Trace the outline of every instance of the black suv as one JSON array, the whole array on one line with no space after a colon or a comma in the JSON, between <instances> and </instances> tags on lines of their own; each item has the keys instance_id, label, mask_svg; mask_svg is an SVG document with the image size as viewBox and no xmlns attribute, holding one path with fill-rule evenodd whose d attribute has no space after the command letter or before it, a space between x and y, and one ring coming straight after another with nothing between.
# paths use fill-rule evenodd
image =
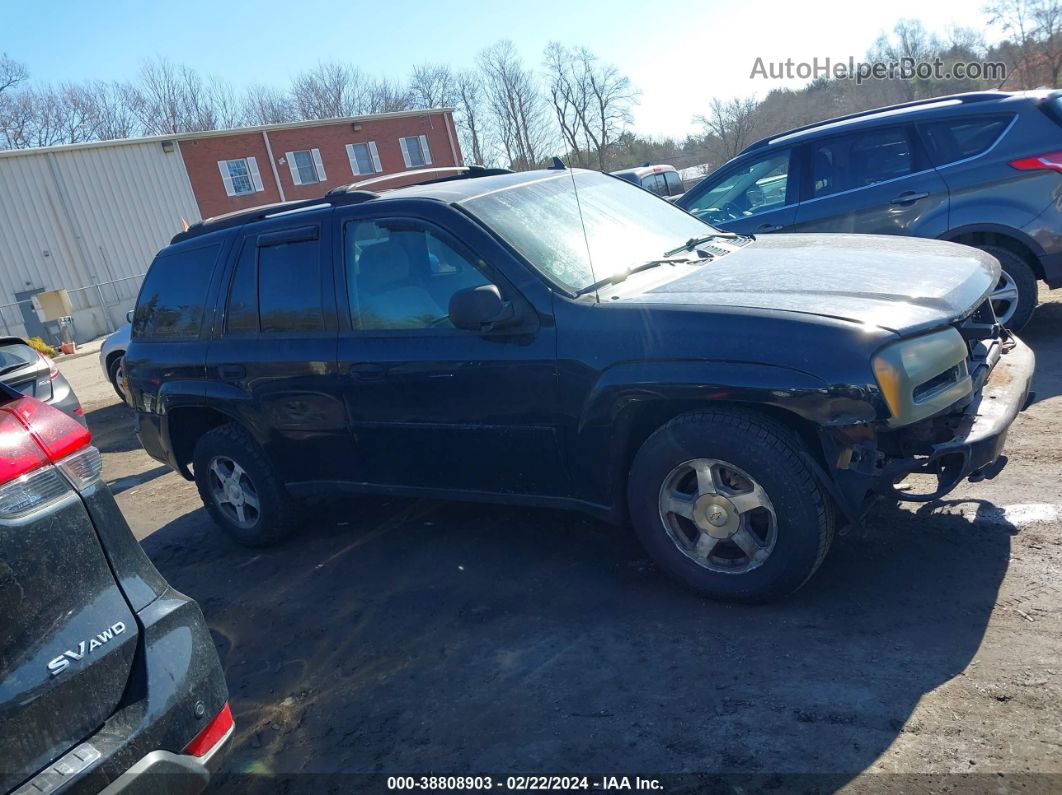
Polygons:
<instances>
[{"instance_id":1,"label":"black suv","mask_svg":"<svg viewBox=\"0 0 1062 795\"><path fill-rule=\"evenodd\" d=\"M426 495L579 509L616 522L630 518L646 548L662 567L700 592L722 598L761 600L787 593L807 580L826 554L839 515L857 520L875 494L894 499L932 499L997 460L1008 426L1025 403L1034 362L1030 350L995 324L988 296L1000 277L997 260L976 249L938 241L845 235L743 237L719 231L658 197L608 174L561 170L451 178L383 193L338 188L323 199L278 205L202 223L176 236L151 265L137 303L124 367L141 440L148 452L194 481L217 524L251 546L277 541L298 526L300 496L338 492ZM931 473L936 483L921 495L893 488L911 473Z\"/></svg>"},{"instance_id":2,"label":"black suv","mask_svg":"<svg viewBox=\"0 0 1062 795\"><path fill-rule=\"evenodd\" d=\"M217 753L234 729L225 682L212 640L197 604L168 586L135 540L101 476L101 457L84 426L53 407L0 384L0 750L0 792L31 795L59 792L195 792L205 787Z\"/></svg>"},{"instance_id":3,"label":"black suv","mask_svg":"<svg viewBox=\"0 0 1062 795\"><path fill-rule=\"evenodd\" d=\"M877 109L801 127L754 144L693 187L675 203L710 223L738 233L791 232L834 232L909 235L953 241L981 248L1000 261L1003 270L992 297L996 318L1009 328L1019 329L1028 321L1037 303L1037 279L1056 289L1062 285L1062 92L1002 92L994 91L951 96Z\"/></svg>"}]
</instances>

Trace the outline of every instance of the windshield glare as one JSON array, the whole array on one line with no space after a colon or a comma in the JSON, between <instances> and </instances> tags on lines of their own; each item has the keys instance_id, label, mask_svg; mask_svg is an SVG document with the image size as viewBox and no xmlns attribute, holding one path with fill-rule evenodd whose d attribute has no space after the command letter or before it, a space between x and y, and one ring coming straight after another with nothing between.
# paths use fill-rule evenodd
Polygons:
<instances>
[{"instance_id":1,"label":"windshield glare","mask_svg":"<svg viewBox=\"0 0 1062 795\"><path fill-rule=\"evenodd\" d=\"M659 257L690 239L712 234L717 230L664 200L623 180L596 172L568 171L466 200L462 205L489 226L525 257L534 266L570 291L574 292L604 278ZM578 203L573 188L573 174L578 190Z\"/></svg>"}]
</instances>

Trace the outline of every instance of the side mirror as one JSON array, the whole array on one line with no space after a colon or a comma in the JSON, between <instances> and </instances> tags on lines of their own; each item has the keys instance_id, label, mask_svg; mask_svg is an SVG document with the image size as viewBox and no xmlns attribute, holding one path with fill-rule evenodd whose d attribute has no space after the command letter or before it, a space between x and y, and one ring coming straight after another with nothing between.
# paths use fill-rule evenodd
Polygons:
<instances>
[{"instance_id":1,"label":"side mirror","mask_svg":"<svg viewBox=\"0 0 1062 795\"><path fill-rule=\"evenodd\" d=\"M483 333L491 331L508 324L516 319L516 312L512 304L503 300L499 290L495 285L489 284L457 291L450 299L448 308L449 318L455 328Z\"/></svg>"},{"instance_id":2,"label":"side mirror","mask_svg":"<svg viewBox=\"0 0 1062 795\"><path fill-rule=\"evenodd\" d=\"M127 311L126 316L127 322L132 323L135 312L135 309L131 309Z\"/></svg>"}]
</instances>

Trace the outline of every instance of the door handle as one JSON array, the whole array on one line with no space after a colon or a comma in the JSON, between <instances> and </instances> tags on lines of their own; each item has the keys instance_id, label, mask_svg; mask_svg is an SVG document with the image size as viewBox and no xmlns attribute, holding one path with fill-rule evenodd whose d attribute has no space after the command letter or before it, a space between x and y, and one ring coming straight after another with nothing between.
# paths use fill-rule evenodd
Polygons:
<instances>
[{"instance_id":1,"label":"door handle","mask_svg":"<svg viewBox=\"0 0 1062 795\"><path fill-rule=\"evenodd\" d=\"M890 203L894 205L901 205L911 203L928 197L930 193L924 192L918 193L911 191L907 191L892 199Z\"/></svg>"},{"instance_id":2,"label":"door handle","mask_svg":"<svg viewBox=\"0 0 1062 795\"><path fill-rule=\"evenodd\" d=\"M777 224L764 223L757 227L756 232L767 233L779 231L785 227L783 225Z\"/></svg>"},{"instance_id":3,"label":"door handle","mask_svg":"<svg viewBox=\"0 0 1062 795\"><path fill-rule=\"evenodd\" d=\"M351 378L358 380L368 381L373 380L381 380L384 375L384 369L381 365L368 363L361 363L357 364L352 364L349 371Z\"/></svg>"},{"instance_id":4,"label":"door handle","mask_svg":"<svg viewBox=\"0 0 1062 795\"><path fill-rule=\"evenodd\" d=\"M230 379L235 380L244 378L246 375L246 368L242 365L221 365L218 369L219 376L224 379Z\"/></svg>"}]
</instances>

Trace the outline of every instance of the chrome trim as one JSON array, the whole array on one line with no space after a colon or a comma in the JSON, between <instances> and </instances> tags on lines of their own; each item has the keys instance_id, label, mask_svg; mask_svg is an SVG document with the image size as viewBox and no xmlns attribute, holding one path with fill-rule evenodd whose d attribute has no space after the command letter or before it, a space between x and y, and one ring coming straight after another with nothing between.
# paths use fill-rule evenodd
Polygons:
<instances>
[{"instance_id":1,"label":"chrome trim","mask_svg":"<svg viewBox=\"0 0 1062 795\"><path fill-rule=\"evenodd\" d=\"M101 752L90 743L86 742L75 747L13 792L11 795L47 795L68 784L101 758Z\"/></svg>"},{"instance_id":2,"label":"chrome trim","mask_svg":"<svg viewBox=\"0 0 1062 795\"><path fill-rule=\"evenodd\" d=\"M798 206L805 206L823 200L830 199L848 194L873 188L930 173L935 171L935 168L931 167L930 168L886 180L869 185L853 188L822 196L816 197L800 202Z\"/></svg>"}]
</instances>

